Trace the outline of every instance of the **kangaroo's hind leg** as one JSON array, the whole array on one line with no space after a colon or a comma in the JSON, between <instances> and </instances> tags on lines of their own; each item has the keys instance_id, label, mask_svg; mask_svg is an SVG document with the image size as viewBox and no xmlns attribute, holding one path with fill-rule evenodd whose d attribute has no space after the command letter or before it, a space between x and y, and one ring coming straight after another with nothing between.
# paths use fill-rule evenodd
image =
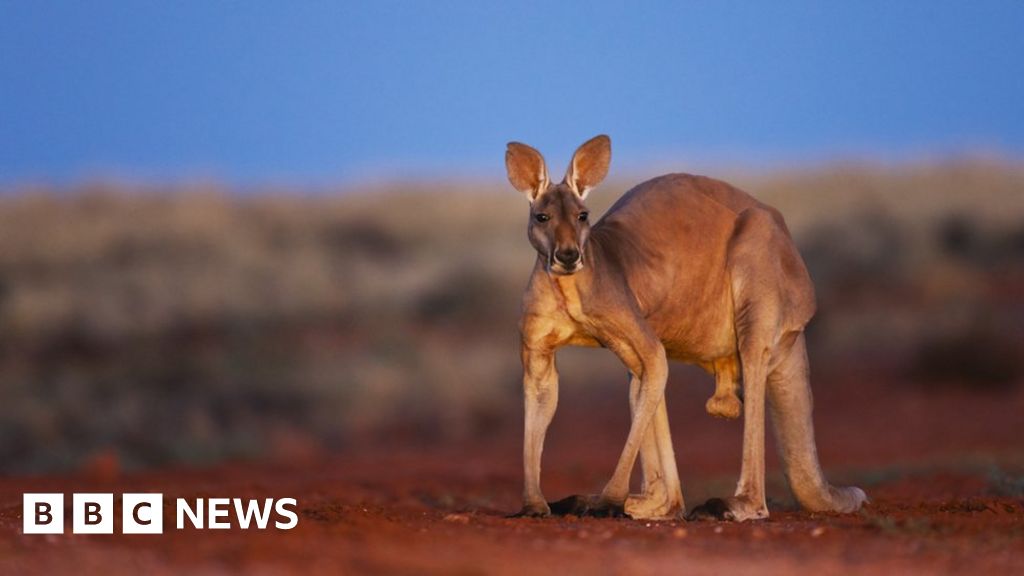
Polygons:
<instances>
[{"instance_id":1,"label":"kangaroo's hind leg","mask_svg":"<svg viewBox=\"0 0 1024 576\"><path fill-rule=\"evenodd\" d=\"M740 214L730 249L729 260L734 306L734 320L743 377L744 438L741 476L734 497L714 499L695 510L692 516L710 516L740 521L767 517L764 482L765 469L764 440L766 401L771 412L789 481L800 503L807 509L850 512L858 509L866 499L859 488L838 488L830 486L822 475L816 452L811 415L811 400L803 328L814 313L813 287L801 259L777 213L762 209L750 209ZM765 257L765 249L771 249L770 257Z\"/></svg>"},{"instance_id":2,"label":"kangaroo's hind leg","mask_svg":"<svg viewBox=\"0 0 1024 576\"><path fill-rule=\"evenodd\" d=\"M713 499L690 513L694 517L708 516L739 521L768 518L765 491L765 421L767 380L772 371L775 349L793 316L789 299L791 288L803 288L789 281L799 260L785 231L768 210L748 209L739 216L729 250L728 260L733 304L733 320L743 379L743 439L741 472L735 495L725 499ZM791 257L787 266L779 256Z\"/></svg>"},{"instance_id":3,"label":"kangaroo's hind leg","mask_svg":"<svg viewBox=\"0 0 1024 576\"><path fill-rule=\"evenodd\" d=\"M743 438L741 474L734 496L727 498L714 498L693 510L690 515L690 519L713 518L739 521L768 518L765 490L765 410L767 377L771 371L772 347L776 317L770 305L755 310L756 303L742 301L742 305L738 307L737 333L739 353L743 377Z\"/></svg>"},{"instance_id":4,"label":"kangaroo's hind leg","mask_svg":"<svg viewBox=\"0 0 1024 576\"><path fill-rule=\"evenodd\" d=\"M625 512L634 519L657 520L678 518L685 509L669 427L666 401L663 400L659 406L652 424L644 438L640 451L640 457L642 473L642 486L640 494L629 495L625 505ZM632 375L630 389L630 399L631 413L634 412L640 388L640 380Z\"/></svg>"}]
</instances>

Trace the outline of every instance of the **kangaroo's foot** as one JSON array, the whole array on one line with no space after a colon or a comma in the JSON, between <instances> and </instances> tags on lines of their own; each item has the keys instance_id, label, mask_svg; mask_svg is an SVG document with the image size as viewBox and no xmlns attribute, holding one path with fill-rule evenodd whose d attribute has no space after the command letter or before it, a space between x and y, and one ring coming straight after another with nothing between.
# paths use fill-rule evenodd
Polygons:
<instances>
[{"instance_id":1,"label":"kangaroo's foot","mask_svg":"<svg viewBox=\"0 0 1024 576\"><path fill-rule=\"evenodd\" d=\"M520 511L507 517L510 518L521 518L525 517L536 518L547 517L552 514L547 502L541 501L536 503L526 503Z\"/></svg>"},{"instance_id":2,"label":"kangaroo's foot","mask_svg":"<svg viewBox=\"0 0 1024 576\"><path fill-rule=\"evenodd\" d=\"M720 520L740 522L751 520L766 519L769 515L767 508L763 502L740 496L741 497L713 498L695 508L686 516L687 520Z\"/></svg>"},{"instance_id":3,"label":"kangaroo's foot","mask_svg":"<svg viewBox=\"0 0 1024 576\"><path fill-rule=\"evenodd\" d=\"M738 419L742 411L742 405L738 396L734 393L719 393L716 391L715 395L708 399L706 406L707 413L713 416L726 419Z\"/></svg>"},{"instance_id":4,"label":"kangaroo's foot","mask_svg":"<svg viewBox=\"0 0 1024 576\"><path fill-rule=\"evenodd\" d=\"M602 499L600 495L573 495L558 501L549 503L551 513L558 516L571 515L580 516L620 518L626 516L624 505L620 503L615 503Z\"/></svg>"},{"instance_id":5,"label":"kangaroo's foot","mask_svg":"<svg viewBox=\"0 0 1024 576\"><path fill-rule=\"evenodd\" d=\"M640 494L630 495L625 502L625 513L630 517L636 520L653 520L657 521L681 519L685 509L682 500L679 496L670 496L662 491L649 494Z\"/></svg>"}]
</instances>

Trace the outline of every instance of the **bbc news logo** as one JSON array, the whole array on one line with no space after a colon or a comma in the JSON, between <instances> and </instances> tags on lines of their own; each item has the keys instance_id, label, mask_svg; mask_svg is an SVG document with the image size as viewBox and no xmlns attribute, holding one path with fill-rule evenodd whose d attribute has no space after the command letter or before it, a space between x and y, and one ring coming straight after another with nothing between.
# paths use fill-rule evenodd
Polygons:
<instances>
[{"instance_id":1,"label":"bbc news logo","mask_svg":"<svg viewBox=\"0 0 1024 576\"><path fill-rule=\"evenodd\" d=\"M188 525L197 529L230 529L232 514L240 529L266 529L271 526L285 531L298 526L297 500L292 498L253 500L245 500L238 498L198 498L191 502L183 497L175 500L176 528L181 531ZM126 534L161 534L164 530L164 501L161 493L124 493L121 499L121 533ZM72 499L72 534L113 534L115 510L114 493L74 493ZM65 529L64 493L25 493L23 497L23 534L63 534Z\"/></svg>"}]
</instances>

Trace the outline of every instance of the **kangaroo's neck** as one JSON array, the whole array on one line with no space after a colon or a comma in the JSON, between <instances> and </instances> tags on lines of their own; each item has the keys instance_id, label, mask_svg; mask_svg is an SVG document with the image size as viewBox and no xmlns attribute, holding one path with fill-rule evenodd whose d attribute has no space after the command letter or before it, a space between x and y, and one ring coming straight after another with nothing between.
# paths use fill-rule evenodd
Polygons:
<instances>
[{"instance_id":1,"label":"kangaroo's neck","mask_svg":"<svg viewBox=\"0 0 1024 576\"><path fill-rule=\"evenodd\" d=\"M600 275L602 271L601 267L605 264L601 256L599 248L590 241L584 247L583 261L585 265L577 272L570 275L560 275L549 272L547 273L556 294L566 312L577 321L582 321L586 318L587 302L597 296L592 292L601 284L595 281Z\"/></svg>"},{"instance_id":2,"label":"kangaroo's neck","mask_svg":"<svg viewBox=\"0 0 1024 576\"><path fill-rule=\"evenodd\" d=\"M552 277L556 290L555 291L567 313L576 321L580 321L586 316L583 305L583 301L580 294L579 278L576 277L583 271L576 274L560 276L556 275Z\"/></svg>"}]
</instances>

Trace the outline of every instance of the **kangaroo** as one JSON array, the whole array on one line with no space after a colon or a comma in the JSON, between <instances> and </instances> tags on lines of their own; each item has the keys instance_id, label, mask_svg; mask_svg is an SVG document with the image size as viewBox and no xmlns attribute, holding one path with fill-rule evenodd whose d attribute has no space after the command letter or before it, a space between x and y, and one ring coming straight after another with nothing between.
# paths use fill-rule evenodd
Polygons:
<instances>
[{"instance_id":1,"label":"kangaroo","mask_svg":"<svg viewBox=\"0 0 1024 576\"><path fill-rule=\"evenodd\" d=\"M691 511L689 519L710 517L736 521L766 518L764 437L766 404L771 413L787 479L798 502L810 511L853 512L867 500L860 488L831 486L824 477L816 453L804 328L816 310L812 282L780 213L725 182L687 174L668 174L646 181L626 192L598 222L592 225L584 199L607 175L611 157L611 139L600 134L577 148L561 183L551 183L543 156L534 148L514 141L507 145L506 160L509 182L530 200L528 237L538 256L524 296L520 326L525 408L524 443L524 506L516 516L547 516L553 513L657 519L681 518L686 511L677 470L664 397L669 359L695 364L716 376L716 391L705 407L712 415L735 418L743 411L744 425L741 474L733 497L712 499ZM611 478L599 495L574 496L549 504L540 489L541 457L546 433L559 399L555 351L566 345L608 347L630 371L631 428ZM642 472L642 493L629 495L629 478L639 453ZM740 377L743 400L738 397Z\"/></svg>"}]
</instances>

